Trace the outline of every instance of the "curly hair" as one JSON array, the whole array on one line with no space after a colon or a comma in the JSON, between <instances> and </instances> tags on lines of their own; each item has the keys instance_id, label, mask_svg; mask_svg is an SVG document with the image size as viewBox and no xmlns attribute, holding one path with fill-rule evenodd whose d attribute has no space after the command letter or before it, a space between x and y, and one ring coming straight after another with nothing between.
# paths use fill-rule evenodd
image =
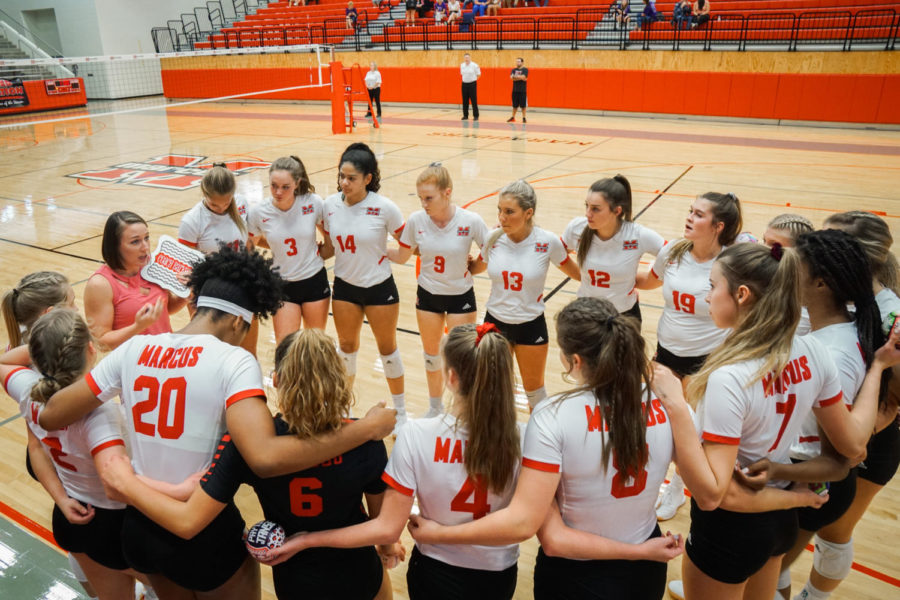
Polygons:
<instances>
[{"instance_id":1,"label":"curly hair","mask_svg":"<svg viewBox=\"0 0 900 600\"><path fill-rule=\"evenodd\" d=\"M278 377L278 401L282 416L292 433L303 439L338 430L354 401L352 386L348 380L343 362L337 353L334 339L320 329L310 328L291 333L276 348L274 360L276 373Z\"/></svg>"},{"instance_id":2,"label":"curly hair","mask_svg":"<svg viewBox=\"0 0 900 600\"><path fill-rule=\"evenodd\" d=\"M283 302L283 291L284 281L273 266L273 259L264 257L260 254L250 251L242 244L236 249L225 244L220 244L220 250L207 255L204 260L193 268L188 283L196 299L202 295L211 295L234 303L250 311L261 320L275 314ZM221 311L205 307L198 309L197 315L209 311L214 313L214 320L222 316Z\"/></svg>"}]
</instances>

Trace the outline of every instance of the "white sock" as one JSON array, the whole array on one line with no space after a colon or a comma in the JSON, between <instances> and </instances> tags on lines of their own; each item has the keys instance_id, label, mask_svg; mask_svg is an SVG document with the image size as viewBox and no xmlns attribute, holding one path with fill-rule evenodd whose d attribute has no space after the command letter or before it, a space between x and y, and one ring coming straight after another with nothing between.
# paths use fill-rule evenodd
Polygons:
<instances>
[{"instance_id":1,"label":"white sock","mask_svg":"<svg viewBox=\"0 0 900 600\"><path fill-rule=\"evenodd\" d=\"M525 392L529 406L533 408L541 401L547 397L545 387L541 387L530 391Z\"/></svg>"},{"instance_id":2,"label":"white sock","mask_svg":"<svg viewBox=\"0 0 900 600\"><path fill-rule=\"evenodd\" d=\"M400 412L405 412L405 393L398 394L392 394L392 401L393 407L397 409L399 413Z\"/></svg>"},{"instance_id":3,"label":"white sock","mask_svg":"<svg viewBox=\"0 0 900 600\"><path fill-rule=\"evenodd\" d=\"M443 411L442 397L429 397L429 408L439 411Z\"/></svg>"},{"instance_id":4,"label":"white sock","mask_svg":"<svg viewBox=\"0 0 900 600\"><path fill-rule=\"evenodd\" d=\"M793 600L826 600L831 596L831 592L821 591L811 584L808 580L806 584L799 594L795 596Z\"/></svg>"},{"instance_id":5,"label":"white sock","mask_svg":"<svg viewBox=\"0 0 900 600\"><path fill-rule=\"evenodd\" d=\"M676 472L674 472L669 484L674 489L680 489L683 493L684 485L683 480L676 470Z\"/></svg>"}]
</instances>

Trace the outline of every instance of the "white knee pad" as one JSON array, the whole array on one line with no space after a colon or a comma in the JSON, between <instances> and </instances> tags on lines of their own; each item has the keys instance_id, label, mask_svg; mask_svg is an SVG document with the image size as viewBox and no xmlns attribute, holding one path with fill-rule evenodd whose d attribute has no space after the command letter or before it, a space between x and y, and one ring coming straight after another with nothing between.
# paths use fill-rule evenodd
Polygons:
<instances>
[{"instance_id":1,"label":"white knee pad","mask_svg":"<svg viewBox=\"0 0 900 600\"><path fill-rule=\"evenodd\" d=\"M357 358L358 352L346 353L338 348L337 350L338 354L344 362L346 372L348 376L355 376L357 371Z\"/></svg>"},{"instance_id":2,"label":"white knee pad","mask_svg":"<svg viewBox=\"0 0 900 600\"><path fill-rule=\"evenodd\" d=\"M814 554L813 565L819 574L830 579L841 580L847 577L851 570L853 559L853 541L843 544L838 544L827 541L816 535L814 539Z\"/></svg>"},{"instance_id":3,"label":"white knee pad","mask_svg":"<svg viewBox=\"0 0 900 600\"><path fill-rule=\"evenodd\" d=\"M423 352L423 354L425 365L425 370L429 372L434 372L442 370L442 359L440 355L431 355L427 353Z\"/></svg>"},{"instance_id":4,"label":"white knee pad","mask_svg":"<svg viewBox=\"0 0 900 600\"><path fill-rule=\"evenodd\" d=\"M397 378L404 375L404 370L402 360L398 349L389 355L380 355L384 372L386 378L391 379Z\"/></svg>"},{"instance_id":5,"label":"white knee pad","mask_svg":"<svg viewBox=\"0 0 900 600\"><path fill-rule=\"evenodd\" d=\"M786 568L780 573L777 585L777 589L780 590L790 588L792 583L791 574L790 568Z\"/></svg>"}]
</instances>

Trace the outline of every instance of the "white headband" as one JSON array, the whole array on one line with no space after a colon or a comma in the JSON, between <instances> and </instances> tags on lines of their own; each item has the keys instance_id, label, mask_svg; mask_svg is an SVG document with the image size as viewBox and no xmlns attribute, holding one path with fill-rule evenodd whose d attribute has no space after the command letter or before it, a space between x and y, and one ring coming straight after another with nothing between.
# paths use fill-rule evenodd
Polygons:
<instances>
[{"instance_id":1,"label":"white headband","mask_svg":"<svg viewBox=\"0 0 900 600\"><path fill-rule=\"evenodd\" d=\"M196 307L204 307L213 308L233 315L242 317L248 324L252 322L253 314L251 311L237 305L224 299L208 296L200 296L197 300Z\"/></svg>"}]
</instances>

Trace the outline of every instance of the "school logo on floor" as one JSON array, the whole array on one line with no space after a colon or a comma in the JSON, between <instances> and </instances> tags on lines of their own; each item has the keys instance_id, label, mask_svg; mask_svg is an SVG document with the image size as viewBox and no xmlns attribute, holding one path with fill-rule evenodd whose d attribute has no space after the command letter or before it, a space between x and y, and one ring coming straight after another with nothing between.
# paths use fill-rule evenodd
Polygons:
<instances>
[{"instance_id":1,"label":"school logo on floor","mask_svg":"<svg viewBox=\"0 0 900 600\"><path fill-rule=\"evenodd\" d=\"M100 170L92 170L66 175L71 178L126 184L163 189L182 191L197 187L205 173L213 166L213 162L204 162L208 157L189 155L166 155L151 158L143 162L128 162L111 166ZM246 174L254 170L268 168L272 163L249 159L239 159L224 162L225 166L236 175Z\"/></svg>"}]
</instances>

